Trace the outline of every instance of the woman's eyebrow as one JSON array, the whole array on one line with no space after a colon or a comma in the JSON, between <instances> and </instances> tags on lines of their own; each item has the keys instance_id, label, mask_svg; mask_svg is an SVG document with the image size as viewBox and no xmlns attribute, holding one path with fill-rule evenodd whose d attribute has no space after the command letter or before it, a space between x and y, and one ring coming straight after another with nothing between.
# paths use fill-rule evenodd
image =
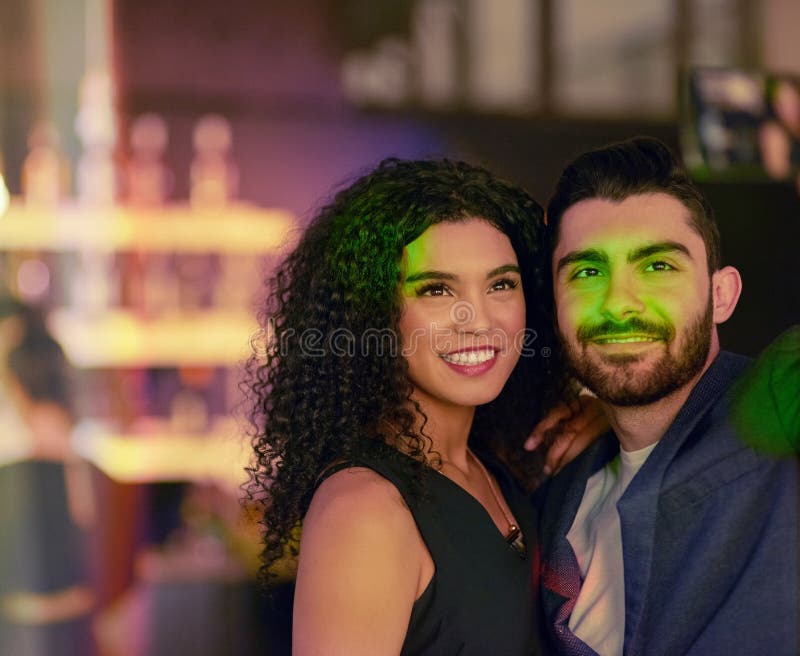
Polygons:
<instances>
[{"instance_id":1,"label":"woman's eyebrow","mask_svg":"<svg viewBox=\"0 0 800 656\"><path fill-rule=\"evenodd\" d=\"M405 283L410 283L433 279L442 280L449 280L451 281L458 280L459 276L455 274L438 270L425 270L413 273L406 276L404 280ZM518 265L509 263L500 266L493 269L486 274L486 279L505 273L513 272L520 273L520 269Z\"/></svg>"},{"instance_id":2,"label":"woman's eyebrow","mask_svg":"<svg viewBox=\"0 0 800 656\"><path fill-rule=\"evenodd\" d=\"M407 275L404 280L405 283L418 282L418 281L435 279L444 280L457 280L458 276L454 274L437 270L425 270L413 273Z\"/></svg>"},{"instance_id":3,"label":"woman's eyebrow","mask_svg":"<svg viewBox=\"0 0 800 656\"><path fill-rule=\"evenodd\" d=\"M487 279L491 278L498 275L511 272L519 274L520 273L520 269L518 265L509 263L496 268L491 270L486 276Z\"/></svg>"}]
</instances>

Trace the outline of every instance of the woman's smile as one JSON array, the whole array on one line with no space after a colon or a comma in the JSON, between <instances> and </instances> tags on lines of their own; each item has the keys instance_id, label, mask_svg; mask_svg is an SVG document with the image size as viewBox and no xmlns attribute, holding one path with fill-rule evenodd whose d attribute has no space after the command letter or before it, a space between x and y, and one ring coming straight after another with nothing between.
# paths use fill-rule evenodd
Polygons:
<instances>
[{"instance_id":1,"label":"woman's smile","mask_svg":"<svg viewBox=\"0 0 800 656\"><path fill-rule=\"evenodd\" d=\"M491 347L474 347L448 353L440 356L443 361L453 370L462 375L469 376L478 376L486 372L493 367L497 360L498 351Z\"/></svg>"}]
</instances>

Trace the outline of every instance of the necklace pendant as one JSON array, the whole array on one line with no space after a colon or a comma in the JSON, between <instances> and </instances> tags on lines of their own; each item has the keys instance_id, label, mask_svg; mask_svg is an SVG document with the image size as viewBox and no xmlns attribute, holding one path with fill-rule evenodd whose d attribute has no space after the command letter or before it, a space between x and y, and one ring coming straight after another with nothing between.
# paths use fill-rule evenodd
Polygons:
<instances>
[{"instance_id":1,"label":"necklace pendant","mask_svg":"<svg viewBox=\"0 0 800 656\"><path fill-rule=\"evenodd\" d=\"M521 534L519 527L514 524L510 524L507 535L506 535L505 539L508 544L513 544Z\"/></svg>"},{"instance_id":2,"label":"necklace pendant","mask_svg":"<svg viewBox=\"0 0 800 656\"><path fill-rule=\"evenodd\" d=\"M515 551L520 558L525 559L526 557L526 547L521 530L515 525L510 525L511 530L506 539L507 544Z\"/></svg>"},{"instance_id":3,"label":"necklace pendant","mask_svg":"<svg viewBox=\"0 0 800 656\"><path fill-rule=\"evenodd\" d=\"M526 556L526 548L523 535L520 528L514 524L509 524L509 531L505 539L507 543L523 560Z\"/></svg>"}]
</instances>

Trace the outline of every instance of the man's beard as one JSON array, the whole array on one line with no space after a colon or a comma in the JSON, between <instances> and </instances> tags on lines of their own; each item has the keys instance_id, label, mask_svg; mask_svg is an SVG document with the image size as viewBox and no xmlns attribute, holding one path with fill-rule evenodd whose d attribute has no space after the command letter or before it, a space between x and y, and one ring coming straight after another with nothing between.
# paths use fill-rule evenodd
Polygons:
<instances>
[{"instance_id":1,"label":"man's beard","mask_svg":"<svg viewBox=\"0 0 800 656\"><path fill-rule=\"evenodd\" d=\"M621 324L609 322L589 327L580 327L577 332L578 347L568 343L562 333L561 338L569 365L579 381L606 403L617 406L643 406L657 401L685 385L702 370L709 353L713 322L713 306L710 300L705 309L684 332L684 342L679 353L674 356L669 350L669 346L676 336L673 326L654 324L637 318ZM647 334L659 337L663 342L666 351L653 365L645 370L637 371L640 355L590 355L587 350L591 337L611 334L622 337L626 334Z\"/></svg>"}]
</instances>

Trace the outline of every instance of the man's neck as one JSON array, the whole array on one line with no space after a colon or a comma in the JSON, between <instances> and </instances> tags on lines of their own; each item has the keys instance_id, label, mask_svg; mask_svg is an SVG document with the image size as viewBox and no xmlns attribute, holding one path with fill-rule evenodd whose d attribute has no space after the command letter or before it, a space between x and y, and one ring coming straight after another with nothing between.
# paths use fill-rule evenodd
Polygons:
<instances>
[{"instance_id":1,"label":"man's neck","mask_svg":"<svg viewBox=\"0 0 800 656\"><path fill-rule=\"evenodd\" d=\"M661 439L685 403L694 387L707 370L719 352L718 343L714 340L703 368L687 383L673 392L653 403L647 405L626 407L603 404L610 423L624 451L635 451L650 446Z\"/></svg>"}]
</instances>

